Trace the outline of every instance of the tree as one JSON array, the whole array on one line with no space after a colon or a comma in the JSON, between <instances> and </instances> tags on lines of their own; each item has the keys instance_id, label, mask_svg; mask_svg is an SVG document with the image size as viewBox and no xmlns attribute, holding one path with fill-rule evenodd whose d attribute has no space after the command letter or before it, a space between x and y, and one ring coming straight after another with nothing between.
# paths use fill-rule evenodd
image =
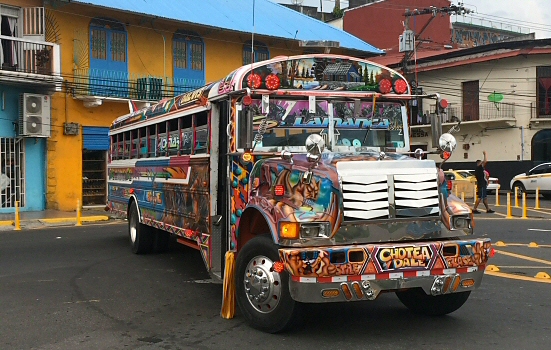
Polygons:
<instances>
[{"instance_id":1,"label":"tree","mask_svg":"<svg viewBox=\"0 0 551 350\"><path fill-rule=\"evenodd\" d=\"M339 18L343 17L344 12L345 11L340 8L340 4L337 2L332 12L335 18Z\"/></svg>"}]
</instances>

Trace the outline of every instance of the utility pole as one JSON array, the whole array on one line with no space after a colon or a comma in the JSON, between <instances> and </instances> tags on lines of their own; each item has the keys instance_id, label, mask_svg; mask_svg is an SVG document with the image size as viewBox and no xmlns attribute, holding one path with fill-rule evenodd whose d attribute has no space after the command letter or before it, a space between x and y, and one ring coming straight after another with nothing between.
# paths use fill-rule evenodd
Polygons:
<instances>
[{"instance_id":1,"label":"utility pole","mask_svg":"<svg viewBox=\"0 0 551 350\"><path fill-rule=\"evenodd\" d=\"M420 10L416 9L411 11L407 8L404 15L405 19L404 25L405 29L403 34L400 38L400 52L404 52L404 57L401 63L403 75L409 80L407 76L408 74L408 64L415 52L417 46L419 45L420 41L418 40L423 33L432 21L438 14L447 15L457 14L456 15L468 14L472 11L464 7L462 2L457 5L452 5L448 7L443 7L439 8L432 6ZM414 33L409 27L409 18L417 15L431 15L432 17L423 27L418 33Z\"/></svg>"}]
</instances>

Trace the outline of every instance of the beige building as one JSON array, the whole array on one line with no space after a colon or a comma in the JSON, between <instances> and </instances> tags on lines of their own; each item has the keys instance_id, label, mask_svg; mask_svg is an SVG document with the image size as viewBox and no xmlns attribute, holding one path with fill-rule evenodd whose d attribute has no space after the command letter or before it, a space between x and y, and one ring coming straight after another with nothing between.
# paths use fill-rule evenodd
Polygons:
<instances>
[{"instance_id":1,"label":"beige building","mask_svg":"<svg viewBox=\"0 0 551 350\"><path fill-rule=\"evenodd\" d=\"M510 179L515 175L526 171L539 163L551 161L551 39L507 42L457 50L445 51L418 59L416 65L409 65L408 71L415 72L419 90L426 94L438 93L450 103L443 113L443 131L447 131L460 120L460 131L455 134L458 146L445 168L464 169L474 169L475 161L483 157L482 151L487 151L490 162L486 165L492 176L499 177L503 189L508 189ZM430 118L436 107L420 100L418 106L411 106L414 113L411 123L412 149L418 148L431 149Z\"/></svg>"}]
</instances>

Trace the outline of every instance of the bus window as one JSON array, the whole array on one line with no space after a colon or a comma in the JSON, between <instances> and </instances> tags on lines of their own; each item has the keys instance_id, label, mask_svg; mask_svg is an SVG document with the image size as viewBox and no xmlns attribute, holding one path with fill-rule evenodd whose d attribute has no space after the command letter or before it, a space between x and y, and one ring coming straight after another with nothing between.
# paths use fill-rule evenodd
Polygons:
<instances>
[{"instance_id":1,"label":"bus window","mask_svg":"<svg viewBox=\"0 0 551 350\"><path fill-rule=\"evenodd\" d=\"M166 122L164 121L157 124L156 134L156 156L165 156L167 153L167 141Z\"/></svg>"},{"instance_id":2,"label":"bus window","mask_svg":"<svg viewBox=\"0 0 551 350\"><path fill-rule=\"evenodd\" d=\"M148 129L148 157L154 157L158 154L156 153L157 147L156 139L157 131L157 125L151 125L147 127Z\"/></svg>"},{"instance_id":3,"label":"bus window","mask_svg":"<svg viewBox=\"0 0 551 350\"><path fill-rule=\"evenodd\" d=\"M147 140L147 127L143 127L139 129L139 158L147 157L148 153Z\"/></svg>"},{"instance_id":4,"label":"bus window","mask_svg":"<svg viewBox=\"0 0 551 350\"><path fill-rule=\"evenodd\" d=\"M205 126L197 127L195 130L195 154L204 153L208 153L208 128L205 124Z\"/></svg>"},{"instance_id":5,"label":"bus window","mask_svg":"<svg viewBox=\"0 0 551 350\"><path fill-rule=\"evenodd\" d=\"M208 146L208 140L209 142L208 133L208 116L206 112L196 114L195 119L195 138L194 142L195 148L195 154L202 153L209 153Z\"/></svg>"},{"instance_id":6,"label":"bus window","mask_svg":"<svg viewBox=\"0 0 551 350\"><path fill-rule=\"evenodd\" d=\"M137 130L132 130L130 134L131 138L130 139L131 146L129 159L130 158L137 158L138 156L138 149L139 139L139 135L138 133L139 129L135 129Z\"/></svg>"},{"instance_id":7,"label":"bus window","mask_svg":"<svg viewBox=\"0 0 551 350\"><path fill-rule=\"evenodd\" d=\"M178 119L172 119L172 120L167 121L169 130L168 151L168 155L174 155L178 154L178 147L179 143L178 128L179 130L178 123Z\"/></svg>"},{"instance_id":8,"label":"bus window","mask_svg":"<svg viewBox=\"0 0 551 350\"><path fill-rule=\"evenodd\" d=\"M115 160L118 159L118 146L119 148L118 142L118 138L119 134L116 134L111 136L111 152L110 150L111 155L111 159Z\"/></svg>"},{"instance_id":9,"label":"bus window","mask_svg":"<svg viewBox=\"0 0 551 350\"><path fill-rule=\"evenodd\" d=\"M192 146L193 134L193 130L192 126L193 116L185 116L180 118L180 126L181 132L180 143L179 148L180 146L180 154L188 155L192 153Z\"/></svg>"},{"instance_id":10,"label":"bus window","mask_svg":"<svg viewBox=\"0 0 551 350\"><path fill-rule=\"evenodd\" d=\"M123 133L123 159L127 159L130 158L130 131L127 131Z\"/></svg>"}]
</instances>

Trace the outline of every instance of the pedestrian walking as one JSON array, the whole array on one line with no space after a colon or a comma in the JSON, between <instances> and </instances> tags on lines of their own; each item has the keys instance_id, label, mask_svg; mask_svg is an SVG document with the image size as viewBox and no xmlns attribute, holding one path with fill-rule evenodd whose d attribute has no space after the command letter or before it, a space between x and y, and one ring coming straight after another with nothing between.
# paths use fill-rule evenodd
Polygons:
<instances>
[{"instance_id":1,"label":"pedestrian walking","mask_svg":"<svg viewBox=\"0 0 551 350\"><path fill-rule=\"evenodd\" d=\"M495 211L489 208L487 196L487 186L488 182L485 169L484 168L488 162L487 155L486 151L482 151L484 156L483 160L477 160L476 162L475 175L477 183L478 193L478 197L476 201L474 206L473 213L480 214L478 207L481 199L486 209L486 213L494 213Z\"/></svg>"}]
</instances>

